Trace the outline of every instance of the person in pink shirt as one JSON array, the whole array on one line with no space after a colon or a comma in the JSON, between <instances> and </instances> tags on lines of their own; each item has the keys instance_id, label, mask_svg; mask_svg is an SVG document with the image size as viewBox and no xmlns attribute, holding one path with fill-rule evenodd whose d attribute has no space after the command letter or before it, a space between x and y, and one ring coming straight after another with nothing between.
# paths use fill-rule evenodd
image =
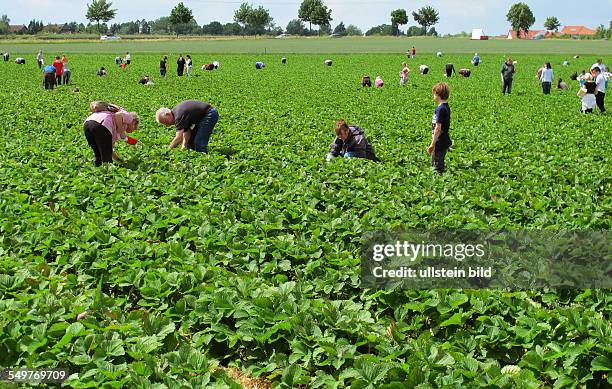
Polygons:
<instances>
[{"instance_id":1,"label":"person in pink shirt","mask_svg":"<svg viewBox=\"0 0 612 389\"><path fill-rule=\"evenodd\" d=\"M56 77L56 83L57 85L61 85L63 73L63 64L61 61L59 56L55 56L55 60L53 63L53 67L55 68L56 72L55 71Z\"/></svg>"},{"instance_id":2,"label":"person in pink shirt","mask_svg":"<svg viewBox=\"0 0 612 389\"><path fill-rule=\"evenodd\" d=\"M377 76L375 80L375 85L377 88L381 88L384 84L384 82L380 76Z\"/></svg>"},{"instance_id":3,"label":"person in pink shirt","mask_svg":"<svg viewBox=\"0 0 612 389\"><path fill-rule=\"evenodd\" d=\"M127 134L136 130L139 125L139 118L137 114L133 112L127 112L122 108L115 105L102 102L92 102L90 109L93 113L84 121L84 132L89 146L93 149L95 157L95 166L99 166L103 163L109 163L114 160L123 163L123 162L114 150L115 142L120 139L125 141L129 140Z\"/></svg>"},{"instance_id":4,"label":"person in pink shirt","mask_svg":"<svg viewBox=\"0 0 612 389\"><path fill-rule=\"evenodd\" d=\"M410 70L407 65L406 62L403 62L402 65L402 69L400 72L400 85L403 86L407 81Z\"/></svg>"}]
</instances>

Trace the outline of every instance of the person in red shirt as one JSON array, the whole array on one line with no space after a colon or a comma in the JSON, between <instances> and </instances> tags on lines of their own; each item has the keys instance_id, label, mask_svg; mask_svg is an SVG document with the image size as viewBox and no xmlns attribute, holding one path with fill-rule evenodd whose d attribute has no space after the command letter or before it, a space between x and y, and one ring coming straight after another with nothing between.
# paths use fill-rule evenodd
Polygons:
<instances>
[{"instance_id":1,"label":"person in red shirt","mask_svg":"<svg viewBox=\"0 0 612 389\"><path fill-rule=\"evenodd\" d=\"M56 56L53 65L56 71L56 81L57 85L61 85L63 72L63 64L59 56Z\"/></svg>"}]
</instances>

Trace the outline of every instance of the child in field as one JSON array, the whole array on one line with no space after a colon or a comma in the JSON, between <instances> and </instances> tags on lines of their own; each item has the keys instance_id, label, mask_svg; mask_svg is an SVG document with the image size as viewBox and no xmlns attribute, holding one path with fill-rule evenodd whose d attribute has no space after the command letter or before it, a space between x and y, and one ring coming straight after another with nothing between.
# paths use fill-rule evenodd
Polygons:
<instances>
[{"instance_id":1,"label":"child in field","mask_svg":"<svg viewBox=\"0 0 612 389\"><path fill-rule=\"evenodd\" d=\"M472 58L472 63L474 66L478 66L480 62L480 58L478 54L479 53L475 53L473 59Z\"/></svg>"},{"instance_id":2,"label":"child in field","mask_svg":"<svg viewBox=\"0 0 612 389\"><path fill-rule=\"evenodd\" d=\"M384 86L384 82L380 76L377 76L375 80L375 86L378 88L380 88Z\"/></svg>"},{"instance_id":3,"label":"child in field","mask_svg":"<svg viewBox=\"0 0 612 389\"><path fill-rule=\"evenodd\" d=\"M51 90L54 89L54 88L56 84L55 69L52 65L48 65L44 67L43 72L43 82L45 89Z\"/></svg>"},{"instance_id":4,"label":"child in field","mask_svg":"<svg viewBox=\"0 0 612 389\"><path fill-rule=\"evenodd\" d=\"M168 60L167 56L164 55L160 61L160 75L161 77L165 77L167 72L167 64Z\"/></svg>"},{"instance_id":5,"label":"child in field","mask_svg":"<svg viewBox=\"0 0 612 389\"><path fill-rule=\"evenodd\" d=\"M597 105L596 102L596 85L591 75L589 74L584 77L585 82L583 87L579 91L577 95L581 100L581 109L582 113L593 113L593 111Z\"/></svg>"},{"instance_id":6,"label":"child in field","mask_svg":"<svg viewBox=\"0 0 612 389\"><path fill-rule=\"evenodd\" d=\"M371 80L369 75L364 75L362 78L362 87L371 87L372 85Z\"/></svg>"},{"instance_id":7,"label":"child in field","mask_svg":"<svg viewBox=\"0 0 612 389\"><path fill-rule=\"evenodd\" d=\"M581 75L577 78L580 84L580 88L582 88L584 85L586 81L587 74L585 69L583 69Z\"/></svg>"},{"instance_id":8,"label":"child in field","mask_svg":"<svg viewBox=\"0 0 612 389\"><path fill-rule=\"evenodd\" d=\"M445 156L452 143L449 135L451 111L448 102L450 94L450 86L446 83L437 83L432 90L434 100L438 103L432 118L432 140L430 145L427 150L432 157L432 166L438 174L442 174L445 169Z\"/></svg>"},{"instance_id":9,"label":"child in field","mask_svg":"<svg viewBox=\"0 0 612 389\"><path fill-rule=\"evenodd\" d=\"M345 120L342 119L336 122L335 132L337 137L331 145L329 153L326 158L328 162L335 157L340 156L346 158L365 158L374 161L379 161L374 152L373 146L367 142L363 129L357 126L347 124Z\"/></svg>"},{"instance_id":10,"label":"child in field","mask_svg":"<svg viewBox=\"0 0 612 389\"><path fill-rule=\"evenodd\" d=\"M458 73L459 74L462 76L467 78L470 77L471 73L471 70L466 68L463 68L459 70Z\"/></svg>"},{"instance_id":11,"label":"child in field","mask_svg":"<svg viewBox=\"0 0 612 389\"><path fill-rule=\"evenodd\" d=\"M407 81L410 70L407 65L406 62L403 62L402 65L402 69L400 72L400 85L403 86Z\"/></svg>"},{"instance_id":12,"label":"child in field","mask_svg":"<svg viewBox=\"0 0 612 389\"><path fill-rule=\"evenodd\" d=\"M186 57L187 75L189 77L191 77L192 73L192 60L189 54L187 54Z\"/></svg>"}]
</instances>

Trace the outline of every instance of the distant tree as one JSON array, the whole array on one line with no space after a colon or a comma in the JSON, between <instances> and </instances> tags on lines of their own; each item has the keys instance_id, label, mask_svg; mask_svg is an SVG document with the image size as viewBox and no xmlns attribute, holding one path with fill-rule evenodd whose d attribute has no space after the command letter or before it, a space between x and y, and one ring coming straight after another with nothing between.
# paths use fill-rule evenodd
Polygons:
<instances>
[{"instance_id":1,"label":"distant tree","mask_svg":"<svg viewBox=\"0 0 612 389\"><path fill-rule=\"evenodd\" d=\"M407 29L406 34L408 36L425 36L427 31L422 27L414 26L411 26Z\"/></svg>"},{"instance_id":2,"label":"distant tree","mask_svg":"<svg viewBox=\"0 0 612 389\"><path fill-rule=\"evenodd\" d=\"M8 34L10 30L10 20L6 14L0 18L0 34Z\"/></svg>"},{"instance_id":3,"label":"distant tree","mask_svg":"<svg viewBox=\"0 0 612 389\"><path fill-rule=\"evenodd\" d=\"M148 20L143 19L140 24L140 33L143 34L150 34L151 32L151 22L147 21Z\"/></svg>"},{"instance_id":4,"label":"distant tree","mask_svg":"<svg viewBox=\"0 0 612 389\"><path fill-rule=\"evenodd\" d=\"M177 36L181 33L188 33L189 28L188 24L193 20L193 15L192 10L184 5L183 2L179 2L171 11L169 18L172 30L177 34Z\"/></svg>"},{"instance_id":5,"label":"distant tree","mask_svg":"<svg viewBox=\"0 0 612 389\"><path fill-rule=\"evenodd\" d=\"M520 35L521 31L528 33L530 28L535 22L535 18L531 10L527 4L520 2L522 3L516 3L512 5L506 16L517 36L520 40Z\"/></svg>"},{"instance_id":6,"label":"distant tree","mask_svg":"<svg viewBox=\"0 0 612 389\"><path fill-rule=\"evenodd\" d=\"M548 30L557 32L561 24L558 18L557 18L553 16L547 18L544 24L544 27Z\"/></svg>"},{"instance_id":7,"label":"distant tree","mask_svg":"<svg viewBox=\"0 0 612 389\"><path fill-rule=\"evenodd\" d=\"M151 33L154 34L169 34L171 31L171 23L169 19L169 17L161 17L150 23Z\"/></svg>"},{"instance_id":8,"label":"distant tree","mask_svg":"<svg viewBox=\"0 0 612 389\"><path fill-rule=\"evenodd\" d=\"M333 33L334 34L341 36L345 36L347 35L346 30L346 28L343 22L342 21L334 28Z\"/></svg>"},{"instance_id":9,"label":"distant tree","mask_svg":"<svg viewBox=\"0 0 612 389\"><path fill-rule=\"evenodd\" d=\"M289 21L286 27L286 32L287 34L296 35L306 35L308 32L303 22L299 19L294 19L290 21Z\"/></svg>"},{"instance_id":10,"label":"distant tree","mask_svg":"<svg viewBox=\"0 0 612 389\"><path fill-rule=\"evenodd\" d=\"M427 33L428 36L438 36L438 34L434 27L431 27Z\"/></svg>"},{"instance_id":11,"label":"distant tree","mask_svg":"<svg viewBox=\"0 0 612 389\"><path fill-rule=\"evenodd\" d=\"M223 33L223 26L220 22L216 21L213 21L208 24L203 26L202 25L202 30L203 34L208 35L222 35Z\"/></svg>"},{"instance_id":12,"label":"distant tree","mask_svg":"<svg viewBox=\"0 0 612 389\"><path fill-rule=\"evenodd\" d=\"M96 22L98 28L98 32L100 32L100 21L107 22L111 20L115 17L117 10L115 9L111 9L112 3L107 3L106 0L93 0L91 4L87 4L87 8L86 17L91 22Z\"/></svg>"},{"instance_id":13,"label":"distant tree","mask_svg":"<svg viewBox=\"0 0 612 389\"><path fill-rule=\"evenodd\" d=\"M357 27L357 26L351 24L347 26L346 31L347 35L350 36L362 36L363 34L362 30Z\"/></svg>"},{"instance_id":14,"label":"distant tree","mask_svg":"<svg viewBox=\"0 0 612 389\"><path fill-rule=\"evenodd\" d=\"M28 33L33 35L38 33L42 31L44 27L43 22L41 21L31 20L28 25ZM74 23L74 29L76 32L76 22L72 22Z\"/></svg>"},{"instance_id":15,"label":"distant tree","mask_svg":"<svg viewBox=\"0 0 612 389\"><path fill-rule=\"evenodd\" d=\"M113 35L118 34L121 28L121 25L116 23L113 24L112 23L109 29L110 34Z\"/></svg>"},{"instance_id":16,"label":"distant tree","mask_svg":"<svg viewBox=\"0 0 612 389\"><path fill-rule=\"evenodd\" d=\"M273 36L277 36L284 33L282 27L276 25L273 22L269 24L267 29L266 30L266 34Z\"/></svg>"},{"instance_id":17,"label":"distant tree","mask_svg":"<svg viewBox=\"0 0 612 389\"><path fill-rule=\"evenodd\" d=\"M312 24L320 26L319 33L321 33L323 29L322 26L329 25L332 20L331 13L332 11L324 4L322 0L303 0L298 11L298 17L303 21L309 23L309 30L312 34Z\"/></svg>"},{"instance_id":18,"label":"distant tree","mask_svg":"<svg viewBox=\"0 0 612 389\"><path fill-rule=\"evenodd\" d=\"M602 24L596 28L596 31L593 37L595 39L603 39L607 37L608 31L604 25Z\"/></svg>"},{"instance_id":19,"label":"distant tree","mask_svg":"<svg viewBox=\"0 0 612 389\"><path fill-rule=\"evenodd\" d=\"M332 34L332 29L330 24L324 24L319 26L318 34L319 36L323 35L323 36Z\"/></svg>"},{"instance_id":20,"label":"distant tree","mask_svg":"<svg viewBox=\"0 0 612 389\"><path fill-rule=\"evenodd\" d=\"M607 34L607 38L610 39L612 38L612 21L610 21L609 26L608 32Z\"/></svg>"},{"instance_id":21,"label":"distant tree","mask_svg":"<svg viewBox=\"0 0 612 389\"><path fill-rule=\"evenodd\" d=\"M430 6L426 6L416 11L412 12L414 20L426 30L431 26L435 25L439 20L439 15L437 10Z\"/></svg>"},{"instance_id":22,"label":"distant tree","mask_svg":"<svg viewBox=\"0 0 612 389\"><path fill-rule=\"evenodd\" d=\"M393 31L391 25L383 24L382 25L376 26L369 29L365 34L366 36L379 35L384 36L388 36L392 35Z\"/></svg>"},{"instance_id":23,"label":"distant tree","mask_svg":"<svg viewBox=\"0 0 612 389\"><path fill-rule=\"evenodd\" d=\"M235 23L226 23L223 27L223 35L239 35L243 34L243 30L240 24L233 22Z\"/></svg>"},{"instance_id":24,"label":"distant tree","mask_svg":"<svg viewBox=\"0 0 612 389\"><path fill-rule=\"evenodd\" d=\"M391 12L391 24L395 33L396 36L399 36L399 26L407 24L408 20L408 17L405 9L397 9Z\"/></svg>"},{"instance_id":25,"label":"distant tree","mask_svg":"<svg viewBox=\"0 0 612 389\"><path fill-rule=\"evenodd\" d=\"M266 28L272 24L273 19L270 15L268 10L260 6L256 8L247 3L242 3L238 9L234 12L234 20L242 25L246 34L251 35L263 34Z\"/></svg>"}]
</instances>

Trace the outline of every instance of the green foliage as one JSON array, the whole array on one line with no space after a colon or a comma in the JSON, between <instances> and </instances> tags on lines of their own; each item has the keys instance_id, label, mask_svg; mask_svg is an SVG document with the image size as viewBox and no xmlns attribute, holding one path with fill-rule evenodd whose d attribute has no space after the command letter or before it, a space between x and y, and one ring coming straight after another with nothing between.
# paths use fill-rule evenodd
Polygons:
<instances>
[{"instance_id":1,"label":"green foliage","mask_svg":"<svg viewBox=\"0 0 612 389\"><path fill-rule=\"evenodd\" d=\"M293 20L289 21L286 27L286 32L287 34L296 35L307 35L308 31L308 30L304 24L300 19L291 19Z\"/></svg>"},{"instance_id":2,"label":"green foliage","mask_svg":"<svg viewBox=\"0 0 612 389\"><path fill-rule=\"evenodd\" d=\"M72 373L66 387L186 388L237 387L222 369L230 365L282 387L347 388L425 388L606 387L609 381L612 297L610 290L363 290L358 273L362 233L398 227L500 229L610 229L610 200L608 115L580 115L578 98L562 92L543 97L531 71L546 59L559 65L567 55L519 55L512 99L503 98L498 90L500 54L486 54L470 79L442 76L445 62L468 63L472 54L436 56L419 51L420 60L432 68L426 77L411 73L407 87L396 83L400 59L396 54L335 55L333 67L322 67L320 55L292 55L284 68L276 55L257 55L267 64L265 73L245 68L254 55L193 55L195 69L214 58L223 64L217 72L195 72L193 78L153 77L156 85L144 88L137 78L158 68L159 55L132 51L134 63L124 71L112 65L114 54L68 54L79 94L66 87L43 92L37 64L0 64L3 129L0 140L0 366L65 367ZM81 130L90 100L106 99L138 112L142 119L135 147L118 141L117 151L128 165L93 168L93 157ZM174 133L154 122L155 109L173 105L187 97L210 101L219 109L221 118L212 135L210 156L166 148ZM434 177L425 150L431 138L431 86L442 79L451 85L453 149L447 155L448 175ZM327 164L323 159L333 138L333 123L339 116L363 127L383 162L337 159ZM388 82L382 90L358 87L363 72L378 73ZM583 55L572 63L577 68L589 67L593 59ZM94 76L101 63L110 70L107 78Z\"/></svg>"},{"instance_id":3,"label":"green foliage","mask_svg":"<svg viewBox=\"0 0 612 389\"><path fill-rule=\"evenodd\" d=\"M346 27L346 32L347 36L362 36L363 34L362 30L357 27L357 26L350 24Z\"/></svg>"},{"instance_id":4,"label":"green foliage","mask_svg":"<svg viewBox=\"0 0 612 389\"><path fill-rule=\"evenodd\" d=\"M216 21L213 21L206 25L202 26L202 30L203 34L208 35L222 35L223 33L223 26L220 22Z\"/></svg>"},{"instance_id":5,"label":"green foliage","mask_svg":"<svg viewBox=\"0 0 612 389\"><path fill-rule=\"evenodd\" d=\"M117 10L115 9L111 9L112 3L105 0L93 0L91 4L87 4L87 8L86 17L90 22L96 22L98 28L98 32L100 32L100 21L107 22L111 20L115 17Z\"/></svg>"},{"instance_id":6,"label":"green foliage","mask_svg":"<svg viewBox=\"0 0 612 389\"><path fill-rule=\"evenodd\" d=\"M272 24L273 19L270 15L268 10L260 6L256 8L247 3L242 3L238 9L234 12L234 18L235 22L242 24L243 28L247 35L256 35L265 33L265 29Z\"/></svg>"},{"instance_id":7,"label":"green foliage","mask_svg":"<svg viewBox=\"0 0 612 389\"><path fill-rule=\"evenodd\" d=\"M397 9L391 12L391 26L392 24L394 31L395 29L395 34L393 35L399 35L399 25L404 25L408 23L408 17L405 9Z\"/></svg>"},{"instance_id":8,"label":"green foliage","mask_svg":"<svg viewBox=\"0 0 612 389\"><path fill-rule=\"evenodd\" d=\"M183 2L179 2L171 11L168 21L171 23L173 30L177 35L181 33L187 33L191 29L193 29L193 25L194 23L197 29L197 23L193 19L193 15L192 10L184 5ZM188 25L193 22L192 27Z\"/></svg>"},{"instance_id":9,"label":"green foliage","mask_svg":"<svg viewBox=\"0 0 612 389\"><path fill-rule=\"evenodd\" d=\"M343 22L341 22L334 28L333 33L338 35L341 36L346 36L347 34L346 28Z\"/></svg>"},{"instance_id":10,"label":"green foliage","mask_svg":"<svg viewBox=\"0 0 612 389\"><path fill-rule=\"evenodd\" d=\"M552 31L558 31L558 30L561 25L561 23L558 18L557 18L553 16L547 18L544 24L544 26L547 30Z\"/></svg>"},{"instance_id":11,"label":"green foliage","mask_svg":"<svg viewBox=\"0 0 612 389\"><path fill-rule=\"evenodd\" d=\"M376 26L369 29L365 34L367 36L379 35L380 36L388 36L393 35L393 28L391 25L385 24L381 24L383 25Z\"/></svg>"},{"instance_id":12,"label":"green foliage","mask_svg":"<svg viewBox=\"0 0 612 389\"><path fill-rule=\"evenodd\" d=\"M305 22L309 22L309 31L312 32L312 24L320 26L320 34L321 32L321 27L329 25L332 20L331 13L332 11L324 4L322 0L303 0L298 11L298 17Z\"/></svg>"},{"instance_id":13,"label":"green foliage","mask_svg":"<svg viewBox=\"0 0 612 389\"><path fill-rule=\"evenodd\" d=\"M10 29L10 20L6 14L3 14L1 18L0 19L0 34L8 34Z\"/></svg>"},{"instance_id":14,"label":"green foliage","mask_svg":"<svg viewBox=\"0 0 612 389\"><path fill-rule=\"evenodd\" d=\"M512 27L513 31L515 31L518 39L521 35L521 31L528 32L531 27L535 22L535 18L529 6L525 3L514 3L509 10L506 16Z\"/></svg>"},{"instance_id":15,"label":"green foliage","mask_svg":"<svg viewBox=\"0 0 612 389\"><path fill-rule=\"evenodd\" d=\"M431 26L435 25L439 20L439 14L437 10L430 6L425 6L412 13L414 19L418 24L422 26L425 31Z\"/></svg>"}]
</instances>

